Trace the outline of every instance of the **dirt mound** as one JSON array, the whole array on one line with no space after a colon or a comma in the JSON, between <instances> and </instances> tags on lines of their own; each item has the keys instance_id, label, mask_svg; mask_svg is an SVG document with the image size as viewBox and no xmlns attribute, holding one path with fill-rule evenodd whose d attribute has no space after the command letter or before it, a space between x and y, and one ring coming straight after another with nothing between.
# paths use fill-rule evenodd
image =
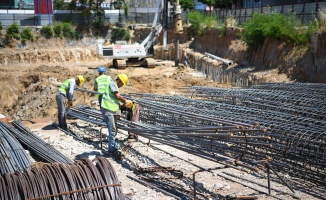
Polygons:
<instances>
[{"instance_id":1,"label":"dirt mound","mask_svg":"<svg viewBox=\"0 0 326 200\"><path fill-rule=\"evenodd\" d=\"M15 119L31 119L49 117L56 121L57 111L55 96L61 83L68 78L81 74L85 77L85 82L81 87L88 90L93 90L93 85L97 75L97 68L102 65L108 66L110 62L106 61L97 62L72 63L32 65L9 65L1 68L0 73L0 78L4 87L0 88L0 112ZM160 65L155 68L151 69L140 67L129 67L124 70L120 70L113 68L107 68L107 74L114 78L120 73L126 73L129 77L128 86L124 87L120 90L122 94L142 93L175 94L178 88L185 86L199 85L214 86L220 85L202 76L200 78L193 69L185 68L181 64L180 67L174 67L173 61L159 61ZM95 96L89 94L76 91L74 96L75 104L91 105L96 100Z\"/></svg>"}]
</instances>

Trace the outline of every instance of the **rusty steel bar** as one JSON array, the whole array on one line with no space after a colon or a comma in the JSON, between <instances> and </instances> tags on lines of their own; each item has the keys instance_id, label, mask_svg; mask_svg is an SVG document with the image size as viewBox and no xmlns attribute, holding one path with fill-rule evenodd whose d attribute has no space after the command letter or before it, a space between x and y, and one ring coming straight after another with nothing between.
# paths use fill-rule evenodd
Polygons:
<instances>
[{"instance_id":1,"label":"rusty steel bar","mask_svg":"<svg viewBox=\"0 0 326 200\"><path fill-rule=\"evenodd\" d=\"M121 185L113 168L109 161L106 158L98 157L92 160L85 158L75 161L74 164L60 164L56 163L50 164L45 164L42 166L36 166L29 170L25 170L24 173L18 172L18 171L13 174L6 174L0 178L1 187L0 194L0 199L11 200L40 199L53 199L57 200L62 199L91 200L114 199L124 199L124 195L122 191Z\"/></svg>"}]
</instances>

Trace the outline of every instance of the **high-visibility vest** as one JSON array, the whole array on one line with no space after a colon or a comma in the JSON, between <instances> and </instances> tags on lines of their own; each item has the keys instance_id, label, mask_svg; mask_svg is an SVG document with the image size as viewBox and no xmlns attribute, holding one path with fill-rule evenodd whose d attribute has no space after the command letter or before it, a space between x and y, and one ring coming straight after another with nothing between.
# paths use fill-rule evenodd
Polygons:
<instances>
[{"instance_id":1,"label":"high-visibility vest","mask_svg":"<svg viewBox=\"0 0 326 200\"><path fill-rule=\"evenodd\" d=\"M104 75L100 75L100 76L96 78L97 88L97 92L102 93L104 93L105 92L105 88L109 86L111 78L110 76ZM97 99L99 96L99 94L96 94Z\"/></svg>"},{"instance_id":2,"label":"high-visibility vest","mask_svg":"<svg viewBox=\"0 0 326 200\"><path fill-rule=\"evenodd\" d=\"M113 81L111 77L110 76L110 81L109 86L105 88L105 92L103 94L102 98L101 107L106 109L112 112L116 112L119 108L120 101L116 99L114 95L111 91L110 86L111 82ZM118 91L119 93L119 90Z\"/></svg>"},{"instance_id":3,"label":"high-visibility vest","mask_svg":"<svg viewBox=\"0 0 326 200\"><path fill-rule=\"evenodd\" d=\"M70 89L70 82L75 80L73 79L75 78L71 78L66 80L62 83L62 84L59 89L59 91L67 95Z\"/></svg>"}]
</instances>

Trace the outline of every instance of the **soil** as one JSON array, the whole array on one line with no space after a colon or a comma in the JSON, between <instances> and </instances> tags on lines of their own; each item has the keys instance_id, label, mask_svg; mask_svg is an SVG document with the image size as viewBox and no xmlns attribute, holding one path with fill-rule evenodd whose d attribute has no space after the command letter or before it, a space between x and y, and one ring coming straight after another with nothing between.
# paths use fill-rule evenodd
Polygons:
<instances>
[{"instance_id":1,"label":"soil","mask_svg":"<svg viewBox=\"0 0 326 200\"><path fill-rule=\"evenodd\" d=\"M182 199L193 199L192 174L198 170L220 167L221 165L175 149L171 147L153 142L149 144L147 139L141 137L139 141L132 144L125 156L125 160L117 160L110 158L100 147L98 140L98 135L89 136L92 140L79 141L55 128L49 129L44 129L56 121L57 111L55 95L61 82L68 78L81 74L86 78L82 88L92 90L98 67L103 65L107 67L107 74L113 77L120 73L128 74L129 80L128 85L120 90L121 94L144 93L151 93L172 95L177 93L177 89L184 86L199 86L232 87L228 85L222 85L212 81L191 68L182 65L175 67L173 61L164 61L158 60L158 65L152 69L140 67L129 67L124 70L120 70L110 67L111 60L98 60L94 58L91 62L84 61L80 62L47 62L43 64L37 63L24 63L0 65L0 78L1 82L0 95L0 113L13 119L30 120L37 122L36 124L25 123L33 132L73 160L94 155L101 155L107 157L113 165L121 182L124 193L132 199L158 199L166 200L175 198L137 182L126 176L136 177L136 168L157 167L169 167L183 172L183 177L179 179L163 180L157 180L162 184L183 191L175 194ZM246 196L253 196L259 199L276 199L275 197L287 199L295 199L292 196L278 192L272 191L273 197L264 194L258 190L268 193L266 176L258 176L227 168L225 169L200 172L196 174L198 199L226 199L227 195ZM81 104L94 106L95 97L88 94L76 91L74 104ZM91 127L98 130L99 127L77 120L71 120L68 125L70 129L87 134L81 127ZM278 70L269 70L261 73L265 73L266 80L275 81L289 81L285 75L279 75ZM123 140L128 136L124 131L120 131L117 136L118 147L122 148L128 144ZM273 180L272 187L291 193L290 189ZM302 199L319 199L309 194L303 192L298 192ZM224 178L226 173L234 175L234 182ZM264 187L242 180L246 178L264 185ZM63 48L62 42L53 41L59 50ZM16 52L22 50L3 49L2 53ZM38 161L37 157L30 155L34 162ZM30 49L36 49L40 46L29 46ZM106 149L105 142L102 149Z\"/></svg>"}]
</instances>

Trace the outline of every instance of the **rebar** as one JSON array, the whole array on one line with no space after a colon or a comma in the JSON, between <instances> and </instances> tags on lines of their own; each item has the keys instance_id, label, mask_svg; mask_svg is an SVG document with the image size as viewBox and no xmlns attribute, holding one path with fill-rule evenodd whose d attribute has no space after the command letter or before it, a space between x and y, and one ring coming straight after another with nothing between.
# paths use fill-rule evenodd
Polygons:
<instances>
[{"instance_id":1,"label":"rebar","mask_svg":"<svg viewBox=\"0 0 326 200\"><path fill-rule=\"evenodd\" d=\"M272 150L273 156L271 156L277 160L280 160L276 158L284 158L281 160L285 160L293 158L292 162L296 162L299 166L303 164L305 168L309 168L313 170L314 174L317 172L323 172L319 174L323 180L325 177L325 142L326 136L324 130L324 122L315 120L310 118L304 118L269 110L262 110L255 108L249 108L238 105L225 104L221 103L217 103L210 101L197 100L178 97L145 94L135 100L144 106L150 107L148 112L151 112L151 114L144 115L154 117L150 109L152 109L151 105L164 106L169 109L179 110L180 114L184 111L190 113L195 113L200 112L208 116L217 116L223 119L229 120L237 118L241 122L249 122L254 119L259 121L261 126L265 127L267 130L267 135L272 137L271 143L273 147L268 149L268 152ZM158 99L164 101L164 103L158 102ZM164 123L162 120L158 123ZM170 125L173 121L169 121Z\"/></svg>"},{"instance_id":2,"label":"rebar","mask_svg":"<svg viewBox=\"0 0 326 200\"><path fill-rule=\"evenodd\" d=\"M29 168L31 164L31 160L26 152L23 147L16 138L14 134L12 134L12 129L15 129L4 122L0 121L0 176L6 173L13 173L16 171L22 171Z\"/></svg>"},{"instance_id":3,"label":"rebar","mask_svg":"<svg viewBox=\"0 0 326 200\"><path fill-rule=\"evenodd\" d=\"M23 144L32 152L38 156L44 161L52 163L54 162L61 163L73 163L73 161L71 160L62 153L40 138L30 131L21 121L17 120L18 121L13 121L13 123L14 127L10 127L10 125L6 124L7 127L10 128L12 134Z\"/></svg>"},{"instance_id":4,"label":"rebar","mask_svg":"<svg viewBox=\"0 0 326 200\"><path fill-rule=\"evenodd\" d=\"M105 158L101 157L97 157L93 161L86 158L74 162L74 164L60 164L56 163L50 164L45 164L42 166L36 166L31 169L26 169L23 173L18 171L12 174L6 173L4 176L0 177L0 200L24 200L28 199L32 200L45 199L59 200L63 199L82 200L101 200L105 199L110 200L117 200L124 199L124 194L123 196L121 185L113 168L109 161Z\"/></svg>"}]
</instances>

